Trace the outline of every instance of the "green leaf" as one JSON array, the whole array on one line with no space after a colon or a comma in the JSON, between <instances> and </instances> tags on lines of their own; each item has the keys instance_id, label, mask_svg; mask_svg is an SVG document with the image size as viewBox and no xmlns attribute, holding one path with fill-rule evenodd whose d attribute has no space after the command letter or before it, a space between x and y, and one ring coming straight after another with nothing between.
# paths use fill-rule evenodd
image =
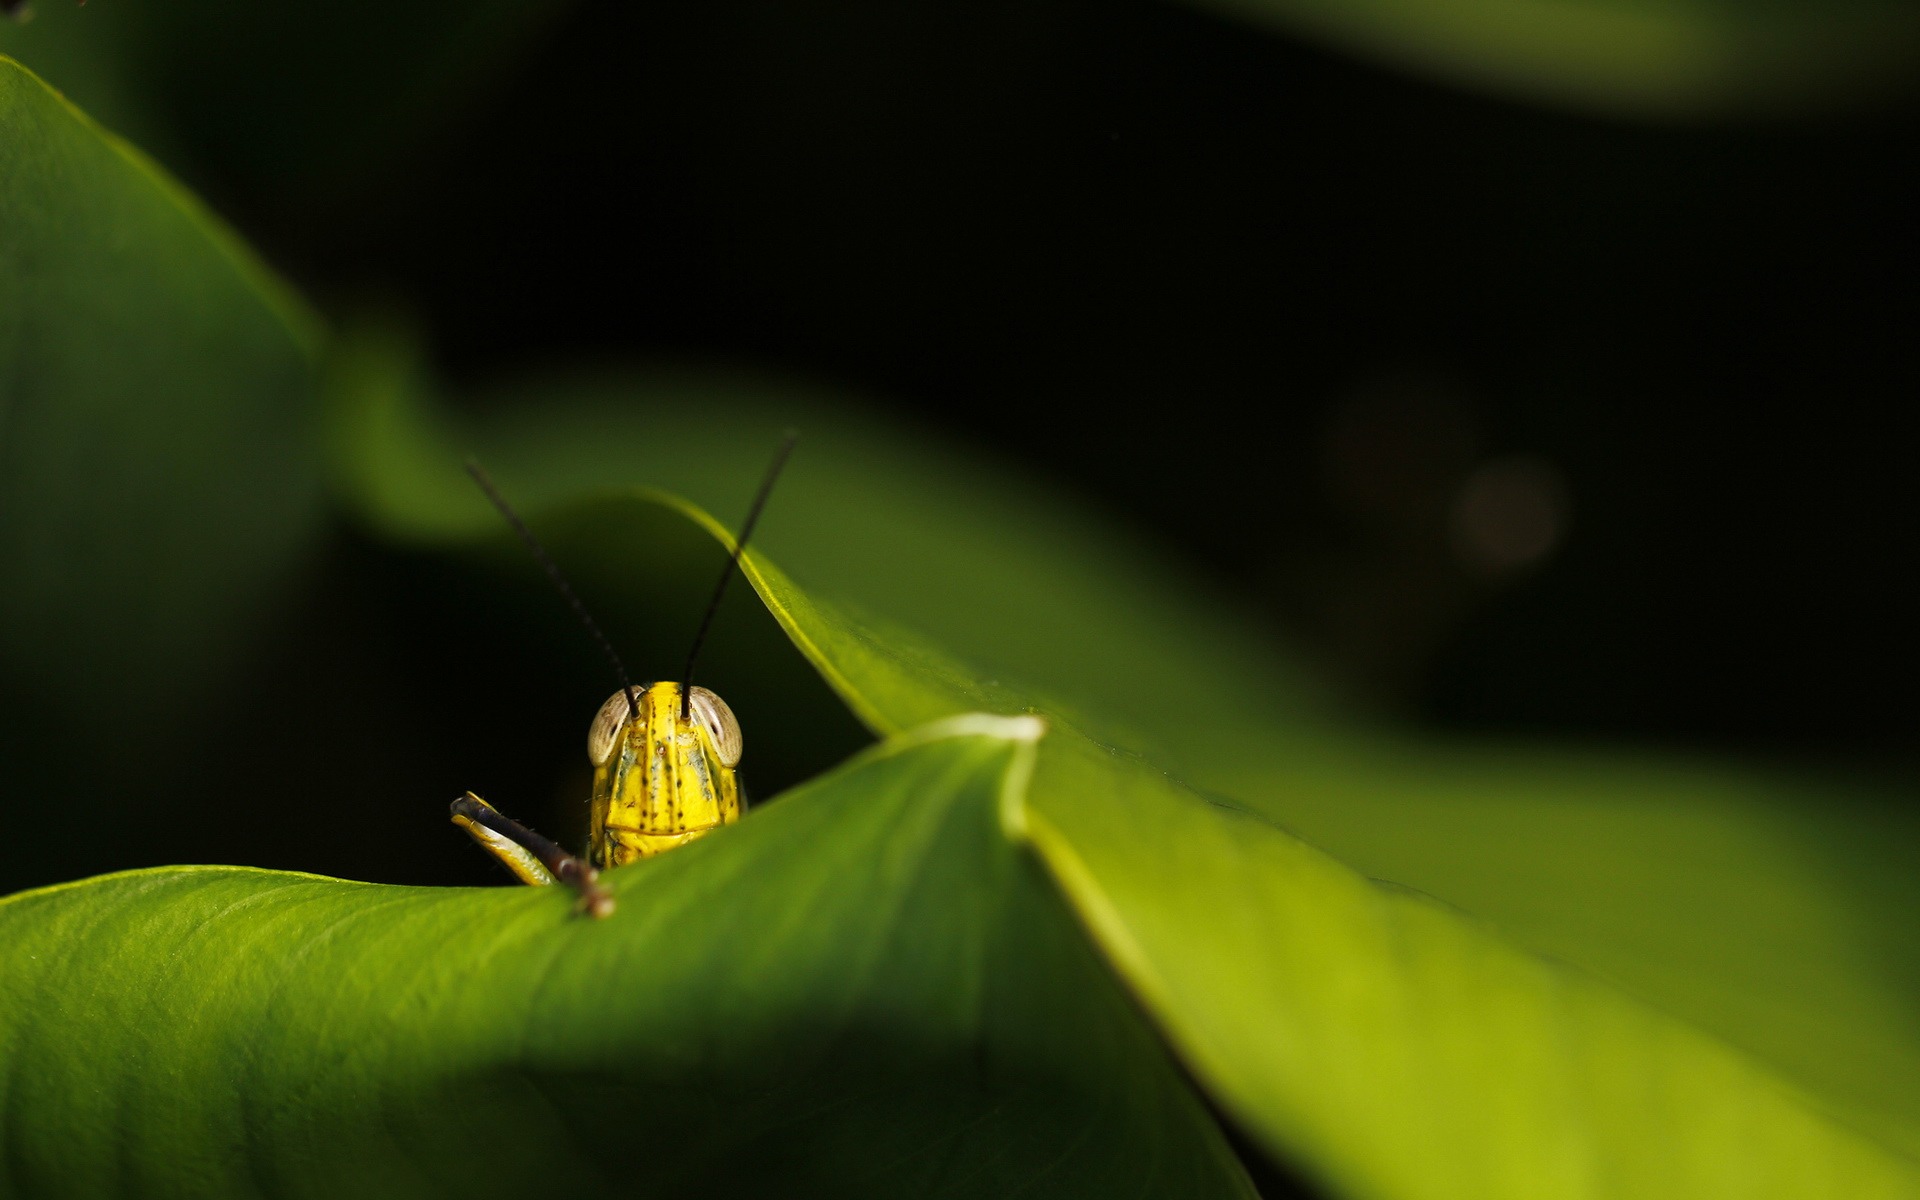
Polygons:
<instances>
[{"instance_id":1,"label":"green leaf","mask_svg":"<svg viewBox=\"0 0 1920 1200\"><path fill-rule=\"evenodd\" d=\"M1689 0L1200 0L1205 6L1469 87L1612 113L1690 118L1739 114L1805 112L1871 104L1911 95L1914 65L1920 61L1920 15L1899 0L1848 0L1824 5L1795 0L1744 4Z\"/></svg>"},{"instance_id":2,"label":"green leaf","mask_svg":"<svg viewBox=\"0 0 1920 1200\"><path fill-rule=\"evenodd\" d=\"M1145 696L1161 719L1139 720L1141 698L1111 695L1098 674L1036 689L790 579L752 552L746 573L794 642L869 726L885 733L951 712L1040 710L1054 726L1020 822L1089 930L1211 1094L1267 1144L1347 1195L1384 1197L1903 1195L1919 1192L1915 944L1910 917L1920 906L1888 836L1912 831L1884 816L1872 791L1694 764L1511 748L1464 751L1192 702L1206 691L1205 663ZM387 529L457 544L478 530L461 516L431 421L392 391L334 429L357 478L349 488ZM572 504L545 523L568 566L591 573L599 597L653 570L648 530L679 503L631 491ZM563 495L565 448L554 449L546 495ZM352 454L354 428L380 432L381 453ZM602 454L641 453L612 422ZM729 471L718 450L679 469ZM717 399L684 419L721 423ZM602 470L583 453L582 484ZM911 506L874 489L872 504Z\"/></svg>"},{"instance_id":3,"label":"green leaf","mask_svg":"<svg viewBox=\"0 0 1920 1200\"><path fill-rule=\"evenodd\" d=\"M1920 1157L1920 884L1910 867L1920 828L1904 791L1884 784L1737 768L1676 757L1607 755L1525 746L1462 748L1323 740L1316 745L1279 741L1253 746L1198 777L1368 874L1421 889L1488 920L1511 942L1575 965L1723 1038L1765 1062L1832 1112L1910 1157Z\"/></svg>"},{"instance_id":4,"label":"green leaf","mask_svg":"<svg viewBox=\"0 0 1920 1200\"><path fill-rule=\"evenodd\" d=\"M206 695L243 664L250 635L315 543L323 516L313 402L313 320L227 230L138 153L104 132L17 64L0 58L0 481L0 673L17 692L7 711L32 717L0 733L12 789L54 788L33 824L34 837L55 844L131 814L140 797L91 785L83 802L56 790L87 760L102 774L129 768L109 752L122 741L150 754L180 731ZM102 738L109 700L122 715Z\"/></svg>"},{"instance_id":5,"label":"green leaf","mask_svg":"<svg viewBox=\"0 0 1920 1200\"><path fill-rule=\"evenodd\" d=\"M893 740L733 826L675 853L606 875L619 909L604 922L577 917L565 889L412 889L231 868L171 868L104 877L0 901L0 1189L10 1194L372 1195L924 1195L1253 1196L1231 1151L1038 871L1000 835L1000 811L1024 789L1038 723L971 716Z\"/></svg>"},{"instance_id":6,"label":"green leaf","mask_svg":"<svg viewBox=\"0 0 1920 1200\"><path fill-rule=\"evenodd\" d=\"M1752 1057L1712 1025L1692 1024L1576 965L1523 951L1505 932L1417 892L1374 881L1316 851L1259 813L1202 797L1086 746L1067 745L1041 769L1027 821L1030 836L1103 946L1216 1098L1347 1195L1394 1198L1911 1196L1920 1191L1920 1169L1898 1141L1868 1137L1852 1119L1862 1111L1845 1087L1797 1087L1798 1066L1837 1041L1876 1044L1892 1058L1877 1065L1879 1080L1906 1090L1912 1035L1879 1020L1863 1038L1844 1028L1854 1005L1818 1021L1780 1026L1808 1039L1783 1061ZM1857 998L1858 971L1795 980L1817 995ZM1780 979L1786 958L1761 973L1770 1002L1800 1009ZM1728 924L1723 939L1755 938L1764 958L1770 930ZM1687 984L1711 987L1722 961L1707 960ZM1372 809L1375 820L1391 819L1392 805Z\"/></svg>"},{"instance_id":7,"label":"green leaf","mask_svg":"<svg viewBox=\"0 0 1920 1200\"><path fill-rule=\"evenodd\" d=\"M1897 913L1920 910L1893 853L1849 855L1846 870L1872 869L1891 911L1858 904L1817 855L1796 855L1780 792L1729 772L1639 770L1567 755L1556 772L1519 752L1478 762L1380 740L1301 751L1284 769L1241 754L1268 772L1243 783L1250 803L1199 794L1132 752L1107 743L1085 715L978 675L896 628L876 628L802 594L764 561L750 568L762 595L821 669L878 728L952 707L1033 708L1065 722L1043 750L1023 827L1106 952L1217 1099L1286 1154L1347 1195L1393 1197L1908 1195L1920 1188L1913 977L1889 977L1886 948L1862 939L1899 937ZM1397 846L1404 876L1478 901L1505 929L1358 872L1300 841L1273 814L1345 830L1339 845L1366 866ZM1848 813L1830 808L1814 826L1838 849ZM1645 881L1643 854L1674 873ZM1912 970L1911 937L1892 961ZM1615 792L1590 782L1610 765Z\"/></svg>"}]
</instances>

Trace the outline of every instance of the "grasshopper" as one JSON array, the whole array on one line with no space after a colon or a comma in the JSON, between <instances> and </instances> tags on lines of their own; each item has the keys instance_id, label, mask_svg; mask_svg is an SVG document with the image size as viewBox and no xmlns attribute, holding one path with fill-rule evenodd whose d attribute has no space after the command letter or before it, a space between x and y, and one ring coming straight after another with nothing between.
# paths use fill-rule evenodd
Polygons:
<instances>
[{"instance_id":1,"label":"grasshopper","mask_svg":"<svg viewBox=\"0 0 1920 1200\"><path fill-rule=\"evenodd\" d=\"M746 804L735 774L744 745L735 715L716 693L691 683L698 653L771 489L795 443L790 433L780 446L760 486L699 627L680 679L635 687L617 653L546 552L477 463L468 462L468 471L523 541L611 662L622 686L599 708L588 729L588 756L594 768L588 843L580 857L507 817L471 791L452 802L451 819L528 885L570 885L581 894L580 910L598 919L612 914L615 901L599 884L600 871L660 854L740 819Z\"/></svg>"}]
</instances>

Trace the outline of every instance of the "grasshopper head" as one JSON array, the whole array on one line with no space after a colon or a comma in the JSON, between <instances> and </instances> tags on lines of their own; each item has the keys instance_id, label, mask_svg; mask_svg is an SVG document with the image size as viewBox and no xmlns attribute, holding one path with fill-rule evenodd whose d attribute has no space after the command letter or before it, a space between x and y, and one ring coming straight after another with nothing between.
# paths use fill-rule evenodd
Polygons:
<instances>
[{"instance_id":1,"label":"grasshopper head","mask_svg":"<svg viewBox=\"0 0 1920 1200\"><path fill-rule=\"evenodd\" d=\"M588 736L588 757L595 767L604 766L612 756L624 732L633 726L636 711L644 718L647 706L653 704L669 706L677 713L679 706L679 685L664 681L645 688L617 691L603 704L590 725ZM715 693L705 687L693 686L687 706L692 724L704 733L720 763L730 769L738 765L743 753L743 737L737 720L728 705Z\"/></svg>"}]
</instances>

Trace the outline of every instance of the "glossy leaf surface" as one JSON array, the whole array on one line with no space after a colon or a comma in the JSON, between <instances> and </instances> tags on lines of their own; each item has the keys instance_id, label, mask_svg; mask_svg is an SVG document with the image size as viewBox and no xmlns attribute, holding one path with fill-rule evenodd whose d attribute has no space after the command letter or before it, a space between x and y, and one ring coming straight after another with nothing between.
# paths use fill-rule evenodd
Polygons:
<instances>
[{"instance_id":1,"label":"glossy leaf surface","mask_svg":"<svg viewBox=\"0 0 1920 1200\"><path fill-rule=\"evenodd\" d=\"M1000 811L1023 790L1039 723L973 717L893 740L752 817L673 854L608 874L619 909L603 922L579 917L563 889L416 889L220 867L145 870L24 894L0 902L0 1192L25 1195L522 1195L564 1184L572 1195L1252 1196L1219 1133L1037 869L1001 836Z\"/></svg>"}]
</instances>

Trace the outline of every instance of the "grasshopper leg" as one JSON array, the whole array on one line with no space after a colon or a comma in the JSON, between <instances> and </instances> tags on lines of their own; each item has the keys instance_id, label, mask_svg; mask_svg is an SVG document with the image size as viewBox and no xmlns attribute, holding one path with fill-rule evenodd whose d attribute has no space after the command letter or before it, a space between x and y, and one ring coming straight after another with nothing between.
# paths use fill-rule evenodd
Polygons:
<instances>
[{"instance_id":1,"label":"grasshopper leg","mask_svg":"<svg viewBox=\"0 0 1920 1200\"><path fill-rule=\"evenodd\" d=\"M582 911L598 919L610 915L615 905L612 897L598 884L598 873L590 864L560 848L556 843L504 816L470 791L451 803L451 819L526 883L537 885L567 884L580 891Z\"/></svg>"}]
</instances>

